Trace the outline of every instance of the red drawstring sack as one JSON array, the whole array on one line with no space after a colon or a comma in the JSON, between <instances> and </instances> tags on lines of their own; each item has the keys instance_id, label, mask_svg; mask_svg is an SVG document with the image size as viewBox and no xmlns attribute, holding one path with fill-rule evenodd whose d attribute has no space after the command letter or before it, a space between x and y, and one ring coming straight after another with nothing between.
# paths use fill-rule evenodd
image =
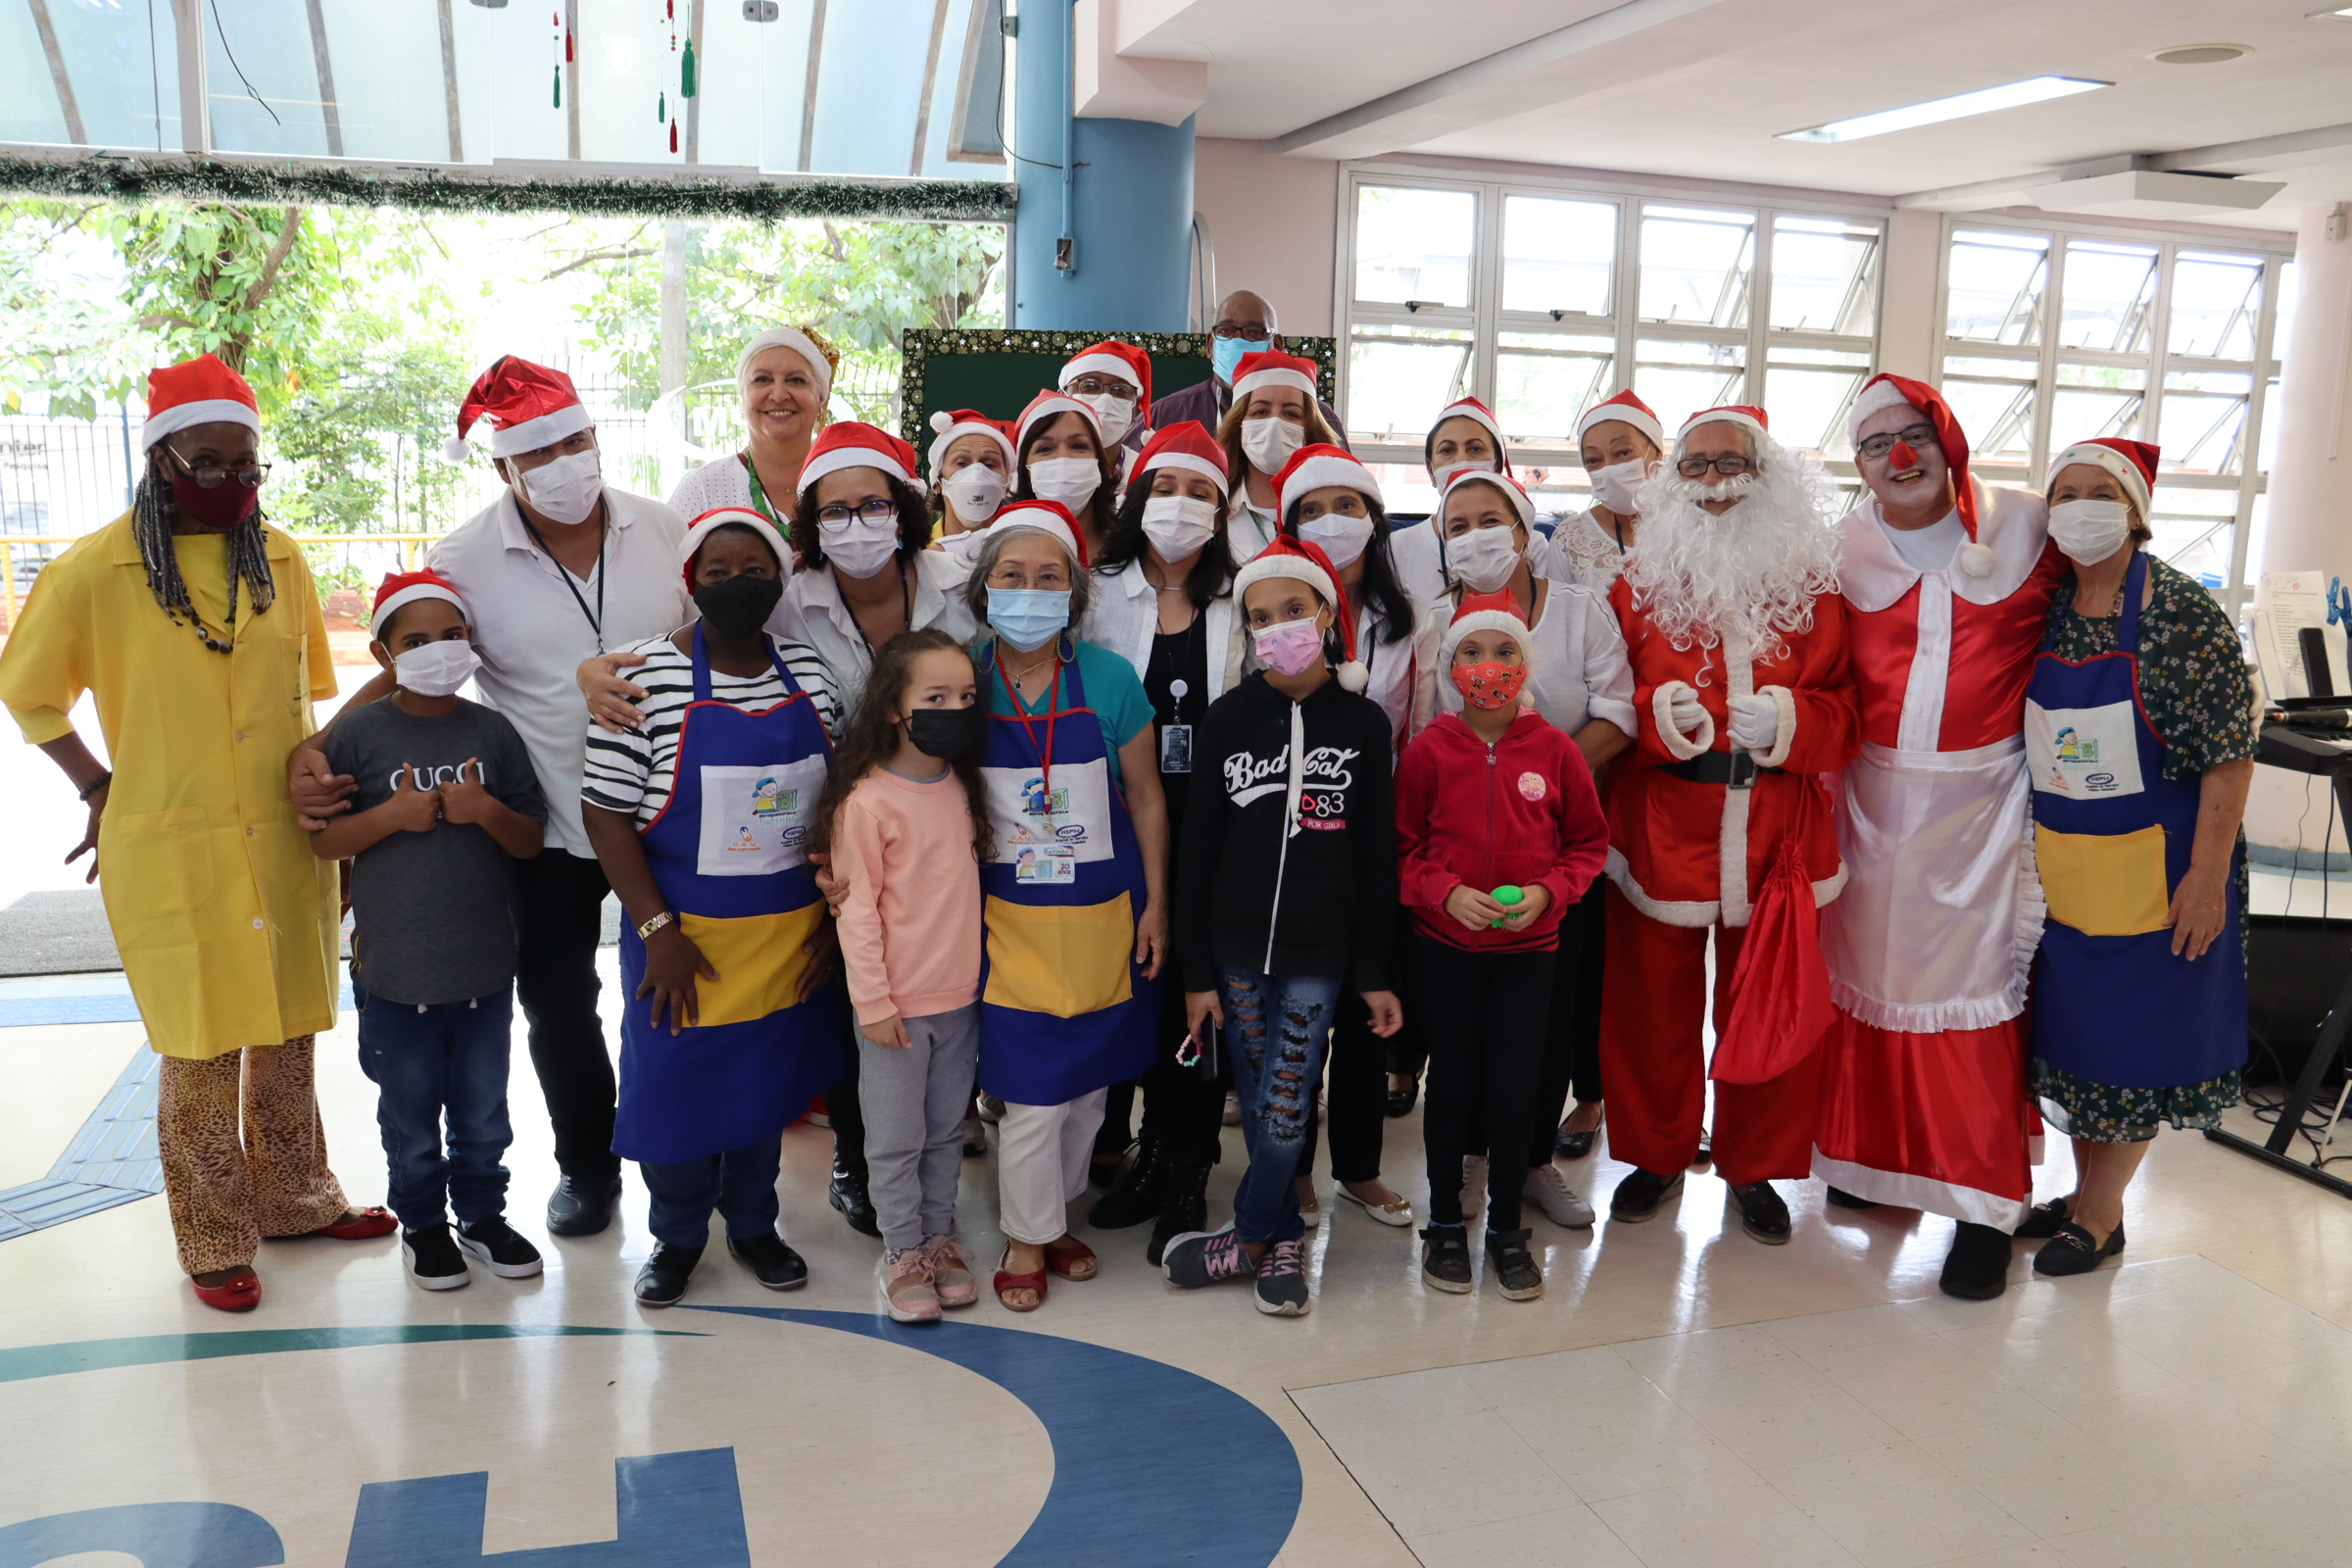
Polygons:
<instances>
[{"instance_id":1,"label":"red drawstring sack","mask_svg":"<svg viewBox=\"0 0 2352 1568\"><path fill-rule=\"evenodd\" d=\"M1709 1075L1718 1082L1746 1085L1774 1079L1802 1062L1816 1048L1834 1018L1827 968L1821 950L1813 889L1793 838L1785 841L1757 898L1733 976L1731 1015L1720 1032Z\"/></svg>"}]
</instances>

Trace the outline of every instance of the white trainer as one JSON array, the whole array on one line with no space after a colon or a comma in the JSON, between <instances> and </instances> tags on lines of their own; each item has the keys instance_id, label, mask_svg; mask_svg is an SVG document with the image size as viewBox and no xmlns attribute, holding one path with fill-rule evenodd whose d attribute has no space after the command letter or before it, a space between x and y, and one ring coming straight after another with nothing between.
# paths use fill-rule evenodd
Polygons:
<instances>
[{"instance_id":1,"label":"white trainer","mask_svg":"<svg viewBox=\"0 0 2352 1568\"><path fill-rule=\"evenodd\" d=\"M1565 1228L1582 1229L1592 1226L1597 1216L1591 1202L1571 1185L1556 1165L1547 1163L1530 1170L1523 1192L1524 1199L1538 1206L1550 1221Z\"/></svg>"}]
</instances>

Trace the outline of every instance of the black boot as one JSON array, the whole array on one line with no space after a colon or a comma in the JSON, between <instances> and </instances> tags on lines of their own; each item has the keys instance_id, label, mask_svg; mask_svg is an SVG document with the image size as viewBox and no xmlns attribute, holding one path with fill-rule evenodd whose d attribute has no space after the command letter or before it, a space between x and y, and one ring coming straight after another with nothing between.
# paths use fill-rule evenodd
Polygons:
<instances>
[{"instance_id":1,"label":"black boot","mask_svg":"<svg viewBox=\"0 0 2352 1568\"><path fill-rule=\"evenodd\" d=\"M1147 1259L1154 1266L1161 1265L1166 1247L1177 1236L1205 1229L1205 1188L1211 1166L1209 1161L1171 1155L1167 1160L1159 1210L1147 1249Z\"/></svg>"},{"instance_id":2,"label":"black boot","mask_svg":"<svg viewBox=\"0 0 2352 1568\"><path fill-rule=\"evenodd\" d=\"M870 1237L880 1237L879 1222L868 1194L866 1170L862 1164L852 1166L837 1160L832 1172L827 1200L845 1218L852 1228Z\"/></svg>"},{"instance_id":3,"label":"black boot","mask_svg":"<svg viewBox=\"0 0 2352 1568\"><path fill-rule=\"evenodd\" d=\"M1099 1229L1120 1229L1143 1223L1159 1214L1169 1162L1164 1139L1147 1132L1121 1166L1116 1177L1089 1213L1089 1224Z\"/></svg>"}]
</instances>

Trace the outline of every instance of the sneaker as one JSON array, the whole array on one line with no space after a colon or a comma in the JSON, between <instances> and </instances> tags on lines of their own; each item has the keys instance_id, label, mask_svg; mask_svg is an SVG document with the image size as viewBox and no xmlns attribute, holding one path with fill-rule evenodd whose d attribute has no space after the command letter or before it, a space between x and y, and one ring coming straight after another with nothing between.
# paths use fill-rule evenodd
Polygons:
<instances>
[{"instance_id":1,"label":"sneaker","mask_svg":"<svg viewBox=\"0 0 2352 1568\"><path fill-rule=\"evenodd\" d=\"M1765 1245L1779 1246L1788 1244L1791 1233L1789 1214L1785 1201L1767 1181L1729 1189L1729 1201L1739 1209L1744 1234Z\"/></svg>"},{"instance_id":2,"label":"sneaker","mask_svg":"<svg viewBox=\"0 0 2352 1568\"><path fill-rule=\"evenodd\" d=\"M1570 1184L1556 1165L1548 1162L1530 1171L1522 1197L1541 1209L1550 1222L1565 1228L1581 1229L1592 1227L1596 1217L1592 1204Z\"/></svg>"},{"instance_id":3,"label":"sneaker","mask_svg":"<svg viewBox=\"0 0 2352 1568\"><path fill-rule=\"evenodd\" d=\"M1460 1200L1465 1218L1482 1210L1487 1200L1489 1180L1489 1161L1485 1155L1465 1155L1463 1162L1463 1182Z\"/></svg>"},{"instance_id":4,"label":"sneaker","mask_svg":"<svg viewBox=\"0 0 2352 1568\"><path fill-rule=\"evenodd\" d=\"M1610 1212L1613 1221L1630 1223L1646 1221L1654 1216L1662 1204L1682 1190L1685 1173L1678 1171L1669 1177L1636 1167L1621 1179L1612 1196Z\"/></svg>"},{"instance_id":5,"label":"sneaker","mask_svg":"<svg viewBox=\"0 0 2352 1568\"><path fill-rule=\"evenodd\" d=\"M1301 1238L1272 1244L1262 1259L1257 1274L1254 1303L1260 1314L1301 1316L1309 1312L1311 1305L1309 1290L1304 1268L1304 1243Z\"/></svg>"},{"instance_id":6,"label":"sneaker","mask_svg":"<svg viewBox=\"0 0 2352 1568\"><path fill-rule=\"evenodd\" d=\"M1437 1290L1450 1294L1468 1294L1472 1288L1472 1272L1465 1226L1433 1224L1420 1232L1423 1242L1421 1272L1425 1283Z\"/></svg>"},{"instance_id":7,"label":"sneaker","mask_svg":"<svg viewBox=\"0 0 2352 1568\"><path fill-rule=\"evenodd\" d=\"M538 1250L509 1226L502 1216L493 1216L458 1230L455 1243L466 1254L486 1267L493 1275L503 1278L525 1278L539 1275L543 1270L543 1259Z\"/></svg>"},{"instance_id":8,"label":"sneaker","mask_svg":"<svg viewBox=\"0 0 2352 1568\"><path fill-rule=\"evenodd\" d=\"M1500 1294L1509 1300L1527 1300L1539 1298L1544 1293L1544 1277L1527 1245L1532 1231L1524 1228L1506 1232L1489 1232L1484 1242L1491 1272Z\"/></svg>"},{"instance_id":9,"label":"sneaker","mask_svg":"<svg viewBox=\"0 0 2352 1568\"><path fill-rule=\"evenodd\" d=\"M877 1265L877 1279L889 1317L903 1323L938 1321L943 1307L932 1282L931 1256L920 1247L886 1250Z\"/></svg>"},{"instance_id":10,"label":"sneaker","mask_svg":"<svg viewBox=\"0 0 2352 1568\"><path fill-rule=\"evenodd\" d=\"M930 1260L933 1287L942 1308L955 1309L972 1304L977 1297L976 1281L968 1265L975 1260L975 1254L948 1235L938 1235L926 1238L921 1249Z\"/></svg>"},{"instance_id":11,"label":"sneaker","mask_svg":"<svg viewBox=\"0 0 2352 1568\"><path fill-rule=\"evenodd\" d=\"M408 1272L417 1285L428 1290L452 1290L469 1284L469 1275L464 1253L452 1239L450 1226L444 1224L416 1229L403 1229L402 1250Z\"/></svg>"},{"instance_id":12,"label":"sneaker","mask_svg":"<svg viewBox=\"0 0 2352 1568\"><path fill-rule=\"evenodd\" d=\"M703 1248L688 1249L659 1243L636 1277L633 1290L636 1300L642 1305L650 1307L666 1307L675 1303L686 1292L688 1281L702 1254Z\"/></svg>"},{"instance_id":13,"label":"sneaker","mask_svg":"<svg viewBox=\"0 0 2352 1568\"><path fill-rule=\"evenodd\" d=\"M1252 1276L1258 1269L1241 1246L1231 1221L1214 1232L1195 1232L1173 1238L1164 1250L1162 1267L1165 1279L1182 1288L1198 1288Z\"/></svg>"},{"instance_id":14,"label":"sneaker","mask_svg":"<svg viewBox=\"0 0 2352 1568\"><path fill-rule=\"evenodd\" d=\"M729 1255L748 1268L764 1288L777 1291L793 1290L806 1286L808 1275L805 1259L780 1237L771 1232L745 1238L728 1237L726 1246Z\"/></svg>"}]
</instances>

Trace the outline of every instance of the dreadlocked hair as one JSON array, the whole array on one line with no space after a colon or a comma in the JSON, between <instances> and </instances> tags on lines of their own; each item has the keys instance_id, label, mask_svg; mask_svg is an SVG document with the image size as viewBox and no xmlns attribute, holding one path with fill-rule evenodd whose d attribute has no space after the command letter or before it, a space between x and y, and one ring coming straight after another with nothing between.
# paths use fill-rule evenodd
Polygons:
<instances>
[{"instance_id":1,"label":"dreadlocked hair","mask_svg":"<svg viewBox=\"0 0 2352 1568\"><path fill-rule=\"evenodd\" d=\"M147 467L134 493L133 529L151 592L172 624L190 623L217 652L228 651L206 630L182 579L172 540L172 504L171 487L160 464L151 450ZM254 614L266 612L275 598L274 580L268 561L263 514L258 506L251 515L228 534L227 628L232 638L240 581L244 584Z\"/></svg>"},{"instance_id":2,"label":"dreadlocked hair","mask_svg":"<svg viewBox=\"0 0 2352 1568\"><path fill-rule=\"evenodd\" d=\"M839 809L864 776L886 765L898 753L902 708L917 657L929 652L953 652L969 659L965 646L937 626L900 632L879 649L858 705L838 740L833 764L819 799L807 849L808 853L829 855ZM977 753L967 753L948 765L963 787L973 827L974 859L984 863L995 856L985 785ZM986 697L976 692L976 698L984 708Z\"/></svg>"}]
</instances>

